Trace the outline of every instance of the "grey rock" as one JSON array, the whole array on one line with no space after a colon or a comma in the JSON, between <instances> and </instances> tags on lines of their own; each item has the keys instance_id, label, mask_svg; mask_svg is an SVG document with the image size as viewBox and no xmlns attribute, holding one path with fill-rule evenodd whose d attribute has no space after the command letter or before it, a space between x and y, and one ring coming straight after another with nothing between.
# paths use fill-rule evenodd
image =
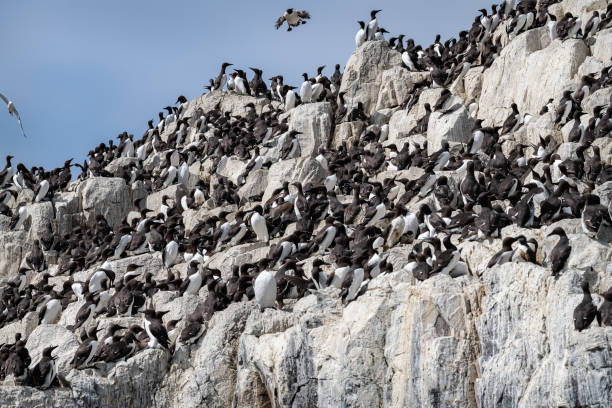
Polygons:
<instances>
[{"instance_id":1,"label":"grey rock","mask_svg":"<svg viewBox=\"0 0 612 408\"><path fill-rule=\"evenodd\" d=\"M301 132L297 137L299 143L300 157L315 157L318 153L319 148L323 147L327 148L330 142L333 123L333 114L331 104L327 102L311 103L301 105L291 111L289 122L289 129Z\"/></svg>"},{"instance_id":2,"label":"grey rock","mask_svg":"<svg viewBox=\"0 0 612 408\"><path fill-rule=\"evenodd\" d=\"M612 29L606 29L597 33L595 45L592 48L592 55L600 61L602 61L607 64L612 58L612 52L609 45L612 41Z\"/></svg>"},{"instance_id":3,"label":"grey rock","mask_svg":"<svg viewBox=\"0 0 612 408\"><path fill-rule=\"evenodd\" d=\"M467 143L471 137L471 133L474 123L473 119L469 115L467 110L462 104L459 109L445 115L441 112L437 111L432 113L429 120L427 135L428 139L428 153L431 154L441 148L444 141L460 143Z\"/></svg>"},{"instance_id":4,"label":"grey rock","mask_svg":"<svg viewBox=\"0 0 612 408\"><path fill-rule=\"evenodd\" d=\"M353 139L359 140L362 132L365 127L365 123L362 121L354 121L352 122L343 122L337 125L336 125L332 141L330 147L336 149L341 146L343 142L346 142L349 147Z\"/></svg>"},{"instance_id":5,"label":"grey rock","mask_svg":"<svg viewBox=\"0 0 612 408\"><path fill-rule=\"evenodd\" d=\"M257 98L250 96L237 94L233 92L223 91L213 91L191 101L184 114L187 117L192 116L195 111L199 108L203 109L206 112L212 110L220 102L220 109L224 112L231 111L233 115L240 116L246 115L247 111L246 105L249 103L254 103L256 112L259 114L269 102L266 98Z\"/></svg>"},{"instance_id":6,"label":"grey rock","mask_svg":"<svg viewBox=\"0 0 612 408\"><path fill-rule=\"evenodd\" d=\"M389 125L389 134L388 141L391 143L396 143L398 140L403 139L408 137L409 133L416 125L418 120L413 113L405 110L399 110L393 114L390 120Z\"/></svg>"},{"instance_id":7,"label":"grey rock","mask_svg":"<svg viewBox=\"0 0 612 408\"><path fill-rule=\"evenodd\" d=\"M357 106L357 102L362 102L367 115L371 114L375 112L382 81L383 72L391 68L401 66L401 56L398 52L389 49L388 44L383 41L372 41L365 44L353 53L346 65L343 76L340 91L346 93L345 98L349 106L349 110Z\"/></svg>"},{"instance_id":8,"label":"grey rock","mask_svg":"<svg viewBox=\"0 0 612 408\"><path fill-rule=\"evenodd\" d=\"M52 220L54 219L54 208L52 202L48 201L27 205L27 215L28 213L30 227L29 232L29 240L34 240L39 238L41 233L51 227Z\"/></svg>"},{"instance_id":9,"label":"grey rock","mask_svg":"<svg viewBox=\"0 0 612 408\"><path fill-rule=\"evenodd\" d=\"M115 173L116 172L120 169L127 166L138 163L138 159L134 158L126 157L119 157L110 162L105 168L105 170L111 173Z\"/></svg>"},{"instance_id":10,"label":"grey rock","mask_svg":"<svg viewBox=\"0 0 612 408\"><path fill-rule=\"evenodd\" d=\"M79 185L78 191L81 201L81 208L83 209L87 222L93 222L96 215L102 215L111 227L118 226L127 215L130 210L132 205L131 200L130 191L124 180L120 178L111 178L96 177L88 179Z\"/></svg>"},{"instance_id":11,"label":"grey rock","mask_svg":"<svg viewBox=\"0 0 612 408\"><path fill-rule=\"evenodd\" d=\"M0 252L0 277L7 277L11 276L17 272L22 260L26 253L25 249L23 247L27 234L24 230L18 231L0 233L0 247L3 249Z\"/></svg>"},{"instance_id":12,"label":"grey rock","mask_svg":"<svg viewBox=\"0 0 612 408\"><path fill-rule=\"evenodd\" d=\"M482 93L479 104L479 117L485 119L490 123L500 125L505 119L505 108L516 102L521 113L537 114L550 98L559 99L566 88L573 83L575 74L582 63L589 54L588 47L580 40L555 41L551 44L546 27L530 30L520 35L504 48L493 64L483 75Z\"/></svg>"},{"instance_id":13,"label":"grey rock","mask_svg":"<svg viewBox=\"0 0 612 408\"><path fill-rule=\"evenodd\" d=\"M146 199L146 208L158 214L162 203L162 199L164 195L168 197L171 201L168 201L169 204L172 203L180 205L180 201L183 196L187 194L185 187L179 184L175 184L168 187L167 188L148 195Z\"/></svg>"},{"instance_id":14,"label":"grey rock","mask_svg":"<svg viewBox=\"0 0 612 408\"><path fill-rule=\"evenodd\" d=\"M402 104L406 101L414 84L420 82L429 77L429 72L411 72L401 66L395 66L390 69L383 71L381 80L382 85L379 91L378 98L376 105L376 111L387 108L392 108Z\"/></svg>"},{"instance_id":15,"label":"grey rock","mask_svg":"<svg viewBox=\"0 0 612 408\"><path fill-rule=\"evenodd\" d=\"M267 182L268 170L264 169L260 169L253 172L249 173L247 177L244 185L238 190L238 194L242 200L247 200L252 197L261 196L265 191L267 186Z\"/></svg>"}]
</instances>

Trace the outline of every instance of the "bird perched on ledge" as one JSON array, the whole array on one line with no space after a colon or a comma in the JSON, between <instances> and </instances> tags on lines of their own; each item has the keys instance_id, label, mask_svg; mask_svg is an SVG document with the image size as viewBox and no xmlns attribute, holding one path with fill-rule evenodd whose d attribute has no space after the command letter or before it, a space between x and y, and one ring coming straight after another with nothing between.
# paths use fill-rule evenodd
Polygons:
<instances>
[{"instance_id":1,"label":"bird perched on ledge","mask_svg":"<svg viewBox=\"0 0 612 408\"><path fill-rule=\"evenodd\" d=\"M301 24L305 24L307 23L306 19L310 19L310 16L308 12L304 10L295 10L291 8L286 10L282 16L278 18L278 19L274 27L278 30L286 21L288 26L287 31L292 31L293 27L297 27Z\"/></svg>"}]
</instances>

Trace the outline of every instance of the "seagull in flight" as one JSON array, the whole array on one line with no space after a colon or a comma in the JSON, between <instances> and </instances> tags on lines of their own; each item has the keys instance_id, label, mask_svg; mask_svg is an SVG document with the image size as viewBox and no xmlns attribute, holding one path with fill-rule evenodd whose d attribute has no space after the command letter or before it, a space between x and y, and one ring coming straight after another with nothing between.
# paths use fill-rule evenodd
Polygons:
<instances>
[{"instance_id":1,"label":"seagull in flight","mask_svg":"<svg viewBox=\"0 0 612 408\"><path fill-rule=\"evenodd\" d=\"M22 122L19 114L14 105L12 101L9 101L7 97L5 97L1 92L0 95L0 99L1 99L7 104L8 110L8 111L11 116L14 115L17 117L20 127L21 127L21 131L25 139L26 136L25 131L24 133Z\"/></svg>"},{"instance_id":2,"label":"seagull in flight","mask_svg":"<svg viewBox=\"0 0 612 408\"><path fill-rule=\"evenodd\" d=\"M310 19L310 15L307 11L301 10L295 10L291 8L286 10L282 16L276 21L275 28L278 30L286 20L288 27L287 31L292 31L293 27L297 27L301 24L306 24L306 19Z\"/></svg>"}]
</instances>

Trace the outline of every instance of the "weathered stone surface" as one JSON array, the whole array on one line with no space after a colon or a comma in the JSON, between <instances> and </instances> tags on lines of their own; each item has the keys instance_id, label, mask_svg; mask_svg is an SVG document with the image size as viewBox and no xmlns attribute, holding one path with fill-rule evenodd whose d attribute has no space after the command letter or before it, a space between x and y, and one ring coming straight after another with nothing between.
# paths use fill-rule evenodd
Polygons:
<instances>
[{"instance_id":1,"label":"weathered stone surface","mask_svg":"<svg viewBox=\"0 0 612 408\"><path fill-rule=\"evenodd\" d=\"M609 137L603 137L595 140L594 145L598 146L600 150L600 154L602 158L602 162L604 162L608 165L612 165L612 139Z\"/></svg>"},{"instance_id":2,"label":"weathered stone surface","mask_svg":"<svg viewBox=\"0 0 612 408\"><path fill-rule=\"evenodd\" d=\"M376 107L376 111L387 108L392 108L402 104L406 101L414 84L422 81L429 76L429 72L410 72L402 66L396 66L387 70L382 73L382 85L379 92Z\"/></svg>"},{"instance_id":3,"label":"weathered stone surface","mask_svg":"<svg viewBox=\"0 0 612 408\"><path fill-rule=\"evenodd\" d=\"M26 346L32 358L32 367L39 362L44 348L52 346L57 346L52 355L57 357L55 361L58 372L62 375L66 375L70 370L70 363L79 345L76 335L71 331L59 325L51 324L47 325L40 325L29 335Z\"/></svg>"},{"instance_id":4,"label":"weathered stone surface","mask_svg":"<svg viewBox=\"0 0 612 408\"><path fill-rule=\"evenodd\" d=\"M331 104L327 102L304 104L292 110L290 114L289 125L290 130L294 130L303 132L297 136L299 142L300 156L305 157L316 156L320 147L328 147L331 137L333 122L333 114Z\"/></svg>"},{"instance_id":5,"label":"weathered stone surface","mask_svg":"<svg viewBox=\"0 0 612 408\"><path fill-rule=\"evenodd\" d=\"M428 142L428 150L429 154L433 153L441 148L444 141L460 143L467 143L471 137L471 133L474 123L473 119L469 117L469 113L462 104L459 109L445 115L441 112L433 112L430 117L429 121L427 134Z\"/></svg>"},{"instance_id":6,"label":"weathered stone surface","mask_svg":"<svg viewBox=\"0 0 612 408\"><path fill-rule=\"evenodd\" d=\"M371 116L370 121L372 123L377 125L382 126L385 124L388 124L391 117L399 108L385 108L387 109L382 109L377 111Z\"/></svg>"},{"instance_id":7,"label":"weathered stone surface","mask_svg":"<svg viewBox=\"0 0 612 408\"><path fill-rule=\"evenodd\" d=\"M38 326L40 308L0 328L0 344L13 342L17 332L25 336L34 367L48 345L59 345L54 352L62 385L45 391L13 384L10 378L0 386L0 406L99 407L300 407L305 406L460 407L464 408L565 406L605 407L612 406L612 329L593 324L581 333L573 329L572 312L582 297L578 286L584 278L590 282L595 303L601 305L601 294L612 286L612 246L584 235L579 217L532 229L509 226L502 230L500 238L523 235L538 241L537 264L514 263L488 268L489 259L503 247L499 238L472 241L451 235L470 271L458 278L438 274L421 283L405 270L410 252L425 243L406 239L391 249L378 250L395 271L370 280L356 299L345 305L336 289L311 290L300 300L285 298L282 307L261 312L254 301L232 303L205 323L202 337L191 346L176 342L169 351L147 349L124 361L74 371L69 365L79 341L69 329L85 300L73 302L63 309L58 324ZM443 117L435 111L430 118L428 135L405 136L425 113L424 105L437 102L442 89L424 89L417 104L408 112L397 106L419 73L409 73L401 67L399 55L382 42L369 42L355 52L346 71L343 86L350 107L363 100L371 120L339 124L333 131L332 105L325 103L305 104L278 117L300 132L298 157L278 161L273 147L261 147L261 154L272 161L271 167L251 172L239 186L240 205L214 207L210 199L199 208L182 212L185 242L193 238L192 228L205 218L229 212L225 219L232 222L236 211L251 209L256 203L248 199L263 193L263 202L284 182L320 183L327 174L315 159L319 147L354 141L367 131L378 133L388 122L390 135L383 145L422 144L427 139L430 153L440 148L442 141L467 142L473 124L464 105L481 96L479 117L498 126L508 114L510 102L518 102L521 112L534 114L531 123L500 139L507 155L519 142L527 146L528 157L543 136L551 135L561 143L556 152L561 160L576 159L577 143L563 142L572 121L561 129L553 123L553 113L538 116L541 106L564 89L575 89L582 74L599 71L605 61L593 56L579 64L587 45L577 39L549 44L545 28L533 29L508 43L505 22L492 35L508 46L494 65L482 75L482 67L473 67L451 87L455 95L442 109L461 103L458 110ZM101 213L111 223L139 216L131 202L145 196L148 208L158 212L164 194L174 206L199 178L215 187L221 174L237 183L246 163L233 156L216 166L216 157L194 157L196 149L181 145L170 161L179 166L179 148L188 155L191 176L185 186L174 185L150 195L149 179L127 186L121 179L95 179L72 182L66 192L56 193L52 201L28 206L28 220L19 231L8 231L10 217L0 216L0 277L13 277L31 249L31 239L50 224L56 234L65 234ZM291 222L282 237L274 234L269 245L246 238L239 246L223 245L207 251L203 264L227 282L235 265L255 263L268 256L271 244L278 244L302 226ZM122 259L109 258L116 282L123 279L129 264L141 264L139 282L149 273L160 283L172 274L184 280L189 270L181 247L178 262L168 271L163 267L161 253L126 254ZM145 306L165 313L163 323L179 319L178 332L185 326L184 317L211 299L205 284L196 295L183 295L177 290L156 292ZM268 100L215 91L188 104L187 116L200 107L207 111L219 103L223 112L246 114L245 103L254 102L257 112L269 110ZM551 276L550 255L559 238L548 236L557 225L567 232L572 250L565 269L556 277ZM415 180L425 173L420 166L392 172L384 164L380 171L364 176L372 184L394 179L400 196L405 192L403 180ZM88 318L81 328L97 327L101 337L114 322L124 326L143 325L142 315L106 317ZM570 11L586 20L593 7L606 7L600 0L567 0L550 8L554 14ZM596 106L608 104L610 90L605 88L583 100L583 125ZM598 194L606 207L609 203L612 182L590 186L577 179L578 191ZM602 161L612 165L612 139L603 136L592 144L600 147ZM432 195L412 198L404 207L415 214L425 203L436 209ZM70 275L73 280L85 282L100 268L102 260ZM58 264L44 271L52 275L48 282L59 292L69 275L58 275ZM455 192L466 171L436 171L448 177L450 190ZM142 166L157 175L164 151L150 156ZM186 142L204 143L215 131L191 130ZM590 51L605 56L609 49L596 49L611 40L601 32ZM43 273L27 271L25 285L39 285ZM310 278L315 257L301 258L299 263ZM329 275L335 268L330 255L324 254L322 270ZM24 189L18 199L30 202L34 192ZM346 206L353 198L338 190L338 199ZM117 159L107 168L112 170L132 160ZM557 184L560 174L552 166L552 182ZM161 136L166 139L176 128L175 122ZM533 170L541 175L545 163L540 161ZM494 202L507 211L509 199ZM387 218L374 225L386 231ZM324 221L316 220L314 232L324 227ZM57 251L49 252L46 259L55 261ZM535 178L529 174L523 181L527 184ZM357 219L364 219L366 203ZM345 227L350 236L355 224ZM169 220L160 229L171 228Z\"/></svg>"},{"instance_id":8,"label":"weathered stone surface","mask_svg":"<svg viewBox=\"0 0 612 408\"><path fill-rule=\"evenodd\" d=\"M55 217L57 229L56 233L61 236L70 232L74 226L79 224L81 220L80 209L80 202L79 195L74 192L68 192L66 193L56 194L53 201L55 212Z\"/></svg>"},{"instance_id":9,"label":"weathered stone surface","mask_svg":"<svg viewBox=\"0 0 612 408\"><path fill-rule=\"evenodd\" d=\"M184 115L186 117L190 116L199 108L206 112L212 110L216 105L220 103L220 108L222 112L226 112L231 111L234 116L245 116L247 112L246 104L253 103L255 106L255 110L258 114L262 112L262 109L270 102L264 98L256 98L251 96L238 94L233 92L223 91L212 91L197 98L190 102Z\"/></svg>"},{"instance_id":10,"label":"weathered stone surface","mask_svg":"<svg viewBox=\"0 0 612 408\"><path fill-rule=\"evenodd\" d=\"M111 173L114 173L123 167L138 163L138 159L134 158L124 157L119 157L108 164L105 168L105 170Z\"/></svg>"},{"instance_id":11,"label":"weathered stone surface","mask_svg":"<svg viewBox=\"0 0 612 408\"><path fill-rule=\"evenodd\" d=\"M354 121L352 122L344 122L336 125L333 138L330 147L336 149L341 146L343 142L346 142L349 147L352 140L360 138L362 132L365 127L365 123L362 121Z\"/></svg>"},{"instance_id":12,"label":"weathered stone surface","mask_svg":"<svg viewBox=\"0 0 612 408\"><path fill-rule=\"evenodd\" d=\"M366 43L353 53L346 65L343 76L340 91L346 93L345 98L349 105L357 106L357 102L362 102L366 113L371 114L375 112L384 71L402 65L401 56L398 52L391 50L386 42L382 41L371 41Z\"/></svg>"},{"instance_id":13,"label":"weathered stone surface","mask_svg":"<svg viewBox=\"0 0 612 408\"><path fill-rule=\"evenodd\" d=\"M545 405L552 402L556 406L592 406L611 405L612 394L600 392L611 386L611 367L606 363L593 365L593 361L608 361L612 345L608 330L594 325L582 333L574 330L571 317L574 309L583 297L578 288L583 274L575 270L567 270L558 280L551 278L549 270L536 266L523 263L519 264L507 264L492 269L483 276L487 292L482 301L482 314L475 322L481 340L479 366L481 376L476 382L476 392L481 406L522 407Z\"/></svg>"},{"instance_id":14,"label":"weathered stone surface","mask_svg":"<svg viewBox=\"0 0 612 408\"><path fill-rule=\"evenodd\" d=\"M410 112L414 114L417 119L423 117L426 112L424 104L429 103L432 109L440 97L442 93L442 88L429 88L422 91L418 101L411 110ZM448 100L443 108L446 108L450 106L449 102ZM459 98L448 98L453 100L456 102Z\"/></svg>"},{"instance_id":15,"label":"weathered stone surface","mask_svg":"<svg viewBox=\"0 0 612 408\"><path fill-rule=\"evenodd\" d=\"M266 189L267 183L268 170L264 169L260 169L247 175L247 177L244 185L238 190L238 194L243 200L247 200L252 197L262 195Z\"/></svg>"},{"instance_id":16,"label":"weathered stone surface","mask_svg":"<svg viewBox=\"0 0 612 408\"><path fill-rule=\"evenodd\" d=\"M28 205L27 212L29 219L29 239L34 240L39 238L41 233L51 227L52 220L55 218L54 213L54 208L52 202L47 201Z\"/></svg>"},{"instance_id":17,"label":"weathered stone surface","mask_svg":"<svg viewBox=\"0 0 612 408\"><path fill-rule=\"evenodd\" d=\"M111 178L96 177L88 179L79 185L78 191L81 201L81 206L88 222L93 222L96 215L103 215L110 226L114 227L120 224L123 218L127 215L131 208L131 202L130 191L123 179L119 178Z\"/></svg>"},{"instance_id":18,"label":"weathered stone surface","mask_svg":"<svg viewBox=\"0 0 612 408\"><path fill-rule=\"evenodd\" d=\"M21 263L22 259L25 255L27 251L23 247L27 234L24 230L19 230L21 231L7 232L0 233L0 246L2 249L0 252L0 277L6 277L11 276L17 272Z\"/></svg>"},{"instance_id":19,"label":"weathered stone surface","mask_svg":"<svg viewBox=\"0 0 612 408\"><path fill-rule=\"evenodd\" d=\"M593 114L594 108L598 106L604 107L609 104L612 94L612 88L608 87L609 88L600 89L596 91L583 101L582 106L585 112L589 114L587 121Z\"/></svg>"},{"instance_id":20,"label":"weathered stone surface","mask_svg":"<svg viewBox=\"0 0 612 408\"><path fill-rule=\"evenodd\" d=\"M273 191L282 186L283 182L287 180L299 181L303 184L310 182L315 184L323 180L325 172L317 160L302 158L300 159L293 159L281 161L273 164L270 168L268 174L268 182L262 199L263 203L271 197Z\"/></svg>"},{"instance_id":21,"label":"weathered stone surface","mask_svg":"<svg viewBox=\"0 0 612 408\"><path fill-rule=\"evenodd\" d=\"M37 328L38 322L38 313L34 312L30 312L25 315L23 319L16 321L5 326L0 330L0 344L9 344L14 342L15 334L19 333L24 337L22 338L26 338Z\"/></svg>"},{"instance_id":22,"label":"weathered stone surface","mask_svg":"<svg viewBox=\"0 0 612 408\"><path fill-rule=\"evenodd\" d=\"M368 406L425 406L430 405L475 406L474 396L470 394L470 378L475 378L474 357L469 347L475 340L475 331L468 323L470 305L476 298L479 285L439 276L426 282L418 287L396 281L401 272L372 282L369 292L343 308L333 292L322 292L299 301L291 314L267 310L263 315L252 313L240 342L239 356L243 363L239 365L238 376L237 400L239 407L266 401L283 406L294 404L302 405L315 400L317 406L363 405ZM455 387L461 377L463 386ZM441 297L442 293L453 295Z\"/></svg>"},{"instance_id":23,"label":"weathered stone surface","mask_svg":"<svg viewBox=\"0 0 612 408\"><path fill-rule=\"evenodd\" d=\"M549 112L539 116L534 116L527 125L522 125L518 130L513 133L511 137L515 142L527 145L531 144L536 145L540 142L540 138L544 138L548 135L552 135L557 141L562 142L562 136L554 122L554 112Z\"/></svg>"},{"instance_id":24,"label":"weathered stone surface","mask_svg":"<svg viewBox=\"0 0 612 408\"><path fill-rule=\"evenodd\" d=\"M479 117L485 119L490 123L500 125L505 119L503 110L513 103L517 104L520 112L538 113L550 98L559 99L565 89L571 84L578 69L589 53L588 47L580 40L555 41L550 43L546 27L530 30L520 35L504 48L493 64L483 75L482 93L479 105Z\"/></svg>"},{"instance_id":25,"label":"weathered stone surface","mask_svg":"<svg viewBox=\"0 0 612 408\"><path fill-rule=\"evenodd\" d=\"M588 56L585 60L580 66L575 78L577 82L585 75L593 74L598 75L604 67L604 63L598 59L592 56Z\"/></svg>"},{"instance_id":26,"label":"weathered stone surface","mask_svg":"<svg viewBox=\"0 0 612 408\"><path fill-rule=\"evenodd\" d=\"M568 12L575 16L580 17L584 25L591 16L593 11L597 10L604 11L610 1L606 0L564 0L550 8L550 12L555 15L560 19Z\"/></svg>"},{"instance_id":27,"label":"weathered stone surface","mask_svg":"<svg viewBox=\"0 0 612 408\"><path fill-rule=\"evenodd\" d=\"M610 45L612 41L612 28L610 28L599 32L596 36L596 41L592 49L592 55L596 58L601 61L605 64L608 64L612 58L612 51Z\"/></svg>"},{"instance_id":28,"label":"weathered stone surface","mask_svg":"<svg viewBox=\"0 0 612 408\"><path fill-rule=\"evenodd\" d=\"M187 194L185 187L179 184L175 184L164 189L148 195L146 199L146 208L150 210L158 213L162 204L162 200L163 196L167 196L171 200L167 203L178 203L180 206L180 201L183 196Z\"/></svg>"},{"instance_id":29,"label":"weathered stone surface","mask_svg":"<svg viewBox=\"0 0 612 408\"><path fill-rule=\"evenodd\" d=\"M228 178L235 184L239 183L238 179L243 175L248 163L249 162L245 162L234 156L224 159L222 159L217 168L216 173L224 177Z\"/></svg>"},{"instance_id":30,"label":"weathered stone surface","mask_svg":"<svg viewBox=\"0 0 612 408\"><path fill-rule=\"evenodd\" d=\"M253 308L253 304L246 302L231 304L227 310L216 313L208 323L205 333L197 344L185 358L189 359L180 365L174 365L171 374L166 376L162 386L156 394L156 399L162 406L181 407L223 407L232 406L236 380L236 370L240 363L237 352L239 340L247 319Z\"/></svg>"},{"instance_id":31,"label":"weathered stone surface","mask_svg":"<svg viewBox=\"0 0 612 408\"><path fill-rule=\"evenodd\" d=\"M475 67L469 69L464 78L464 93L466 102L469 102L473 100L479 100L482 90L482 79L483 67Z\"/></svg>"},{"instance_id":32,"label":"weathered stone surface","mask_svg":"<svg viewBox=\"0 0 612 408\"><path fill-rule=\"evenodd\" d=\"M399 139L403 139L408 137L409 132L417 125L417 120L412 113L405 110L399 110L393 114L390 120L389 127L389 134L388 141L391 143L396 143Z\"/></svg>"}]
</instances>

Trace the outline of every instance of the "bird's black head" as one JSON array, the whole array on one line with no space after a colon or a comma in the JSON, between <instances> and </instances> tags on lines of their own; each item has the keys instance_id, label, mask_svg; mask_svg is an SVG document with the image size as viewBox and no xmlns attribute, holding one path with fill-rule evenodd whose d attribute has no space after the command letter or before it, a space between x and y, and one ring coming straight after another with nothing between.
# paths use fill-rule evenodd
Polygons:
<instances>
[{"instance_id":1,"label":"bird's black head","mask_svg":"<svg viewBox=\"0 0 612 408\"><path fill-rule=\"evenodd\" d=\"M566 235L566 234L562 227L556 227L552 232L547 235L550 236L556 235L561 237Z\"/></svg>"},{"instance_id":2,"label":"bird's black head","mask_svg":"<svg viewBox=\"0 0 612 408\"><path fill-rule=\"evenodd\" d=\"M585 196L585 205L598 205L600 204L600 200L599 196L591 194L589 194Z\"/></svg>"}]
</instances>

